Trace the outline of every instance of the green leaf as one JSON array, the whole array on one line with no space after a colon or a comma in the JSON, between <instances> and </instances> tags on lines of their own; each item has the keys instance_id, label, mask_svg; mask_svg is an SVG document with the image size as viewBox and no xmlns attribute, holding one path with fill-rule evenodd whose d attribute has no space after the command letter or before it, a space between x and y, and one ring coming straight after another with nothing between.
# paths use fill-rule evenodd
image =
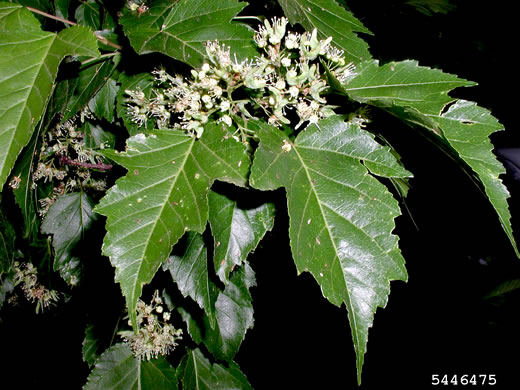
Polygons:
<instances>
[{"instance_id":1,"label":"green leaf","mask_svg":"<svg viewBox=\"0 0 520 390\"><path fill-rule=\"evenodd\" d=\"M340 6L333 0L278 0L286 16L292 24L299 23L307 30L311 32L314 28L318 29L320 39L324 39L328 37L332 37L332 44L345 52L346 56L347 62L358 63L371 58L368 48L368 44L357 36L357 32L372 34L367 28L347 10Z\"/></svg>"},{"instance_id":2,"label":"green leaf","mask_svg":"<svg viewBox=\"0 0 520 390\"><path fill-rule=\"evenodd\" d=\"M229 199L224 195L211 191L209 194L209 220L212 232L215 239L214 252L214 256L215 270L221 281L227 284L229 275L235 266L239 266L245 261L247 257L257 246L266 233L272 229L274 222L274 205L270 203L261 205L257 207L248 209L240 208L237 202Z\"/></svg>"},{"instance_id":3,"label":"green leaf","mask_svg":"<svg viewBox=\"0 0 520 390\"><path fill-rule=\"evenodd\" d=\"M102 252L108 256L116 270L116 280L120 283L134 328L136 324L135 308L144 284L149 283L162 262L166 260L173 246L187 230L204 232L208 216L207 192L214 180L220 180L244 186L249 168L249 158L244 145L235 141L227 130L214 123L206 125L203 136L197 140L178 131L170 130L156 130L148 136L140 134L128 139L126 152L105 151L105 155L129 170L124 178L119 179L101 200L95 211L107 216L106 233Z\"/></svg>"},{"instance_id":4,"label":"green leaf","mask_svg":"<svg viewBox=\"0 0 520 390\"><path fill-rule=\"evenodd\" d=\"M446 14L456 9L456 5L451 4L450 0L408 0L404 4L414 7L418 11L426 15L431 16L436 13Z\"/></svg>"},{"instance_id":5,"label":"green leaf","mask_svg":"<svg viewBox=\"0 0 520 390\"><path fill-rule=\"evenodd\" d=\"M84 134L84 140L86 148L96 149L113 148L115 145L115 138L114 134L104 130L101 126L87 121L81 128L81 130Z\"/></svg>"},{"instance_id":6,"label":"green leaf","mask_svg":"<svg viewBox=\"0 0 520 390\"><path fill-rule=\"evenodd\" d=\"M184 62L194 67L200 66L205 61L206 55L204 44L208 41L217 40L221 43L232 47L238 58L252 57L257 54L253 46L252 31L247 26L230 21L248 4L235 0L181 0L174 3L170 1L159 0L152 3L146 13L139 16L128 11L125 16L121 18L121 22L133 48L140 54L159 52Z\"/></svg>"},{"instance_id":7,"label":"green leaf","mask_svg":"<svg viewBox=\"0 0 520 390\"><path fill-rule=\"evenodd\" d=\"M64 19L69 19L69 10L70 4L72 0L54 0L56 16L60 17Z\"/></svg>"},{"instance_id":8,"label":"green leaf","mask_svg":"<svg viewBox=\"0 0 520 390\"><path fill-rule=\"evenodd\" d=\"M95 116L100 119L105 119L109 122L113 122L115 115L115 103L119 88L114 79L108 79L106 82L96 94L89 102L88 105L90 109Z\"/></svg>"},{"instance_id":9,"label":"green leaf","mask_svg":"<svg viewBox=\"0 0 520 390\"><path fill-rule=\"evenodd\" d=\"M94 327L92 324L89 324L85 330L85 337L82 344L82 351L83 361L87 363L89 367L93 366L99 356L99 352L100 346L99 339L95 336Z\"/></svg>"},{"instance_id":10,"label":"green leaf","mask_svg":"<svg viewBox=\"0 0 520 390\"><path fill-rule=\"evenodd\" d=\"M460 158L467 163L476 174L482 183L486 194L489 200L494 207L504 230L509 238L519 258L520 256L513 234L510 220L511 216L509 210L507 200L509 193L498 175L505 174L505 169L492 152L493 146L489 138L492 133L503 129L502 125L485 109L472 102L462 100L458 100L448 108L446 112L435 118L439 125L446 140Z\"/></svg>"},{"instance_id":11,"label":"green leaf","mask_svg":"<svg viewBox=\"0 0 520 390\"><path fill-rule=\"evenodd\" d=\"M32 31L41 32L40 24L31 12L17 4L2 2L0 2L0 32L15 31Z\"/></svg>"},{"instance_id":12,"label":"green leaf","mask_svg":"<svg viewBox=\"0 0 520 390\"><path fill-rule=\"evenodd\" d=\"M203 342L203 338L202 334L201 327L197 322L195 318L187 311L181 307L177 307L176 309L185 323L189 334L195 343L199 344Z\"/></svg>"},{"instance_id":13,"label":"green leaf","mask_svg":"<svg viewBox=\"0 0 520 390\"><path fill-rule=\"evenodd\" d=\"M180 291L184 297L189 296L204 310L212 325L215 323L214 304L211 297L212 291L208 275L207 252L203 237L199 233L191 232L186 233L186 243L183 242L182 253L171 256L168 259L163 265L163 269L170 272L172 278L177 285Z\"/></svg>"},{"instance_id":14,"label":"green leaf","mask_svg":"<svg viewBox=\"0 0 520 390\"><path fill-rule=\"evenodd\" d=\"M252 389L245 376L240 370L238 366L234 363L230 364L229 368L216 363L212 364L202 353L198 348L194 350L189 350L183 359L178 369L178 376L183 385L183 389L198 390L226 390L230 389L237 390L241 390Z\"/></svg>"},{"instance_id":15,"label":"green leaf","mask_svg":"<svg viewBox=\"0 0 520 390\"><path fill-rule=\"evenodd\" d=\"M86 2L82 2L76 9L75 14L75 18L78 24L84 25L89 27L95 30L101 30L100 9L100 5L94 0L87 0Z\"/></svg>"},{"instance_id":16,"label":"green leaf","mask_svg":"<svg viewBox=\"0 0 520 390\"><path fill-rule=\"evenodd\" d=\"M354 72L354 76L343 85L344 91L355 100L384 108L407 122L424 127L432 131L442 143L447 144L451 153L465 162L477 176L484 187L485 193L498 214L499 219L518 257L520 256L512 231L507 200L509 193L499 177L506 170L492 152L493 147L489 139L491 134L503 128L488 110L479 107L474 103L449 97L448 92L457 87L474 85L474 83L437 70L418 66L416 61L404 61L380 66L375 62L361 64Z\"/></svg>"},{"instance_id":17,"label":"green leaf","mask_svg":"<svg viewBox=\"0 0 520 390\"><path fill-rule=\"evenodd\" d=\"M35 191L32 187L33 182L32 178L34 161L38 158L38 145L40 130L34 132L32 139L20 155L13 170L13 177L16 176L20 181L18 188L14 189L15 201L21 210L24 223L23 238L36 238L39 233L40 218L37 213L37 201Z\"/></svg>"},{"instance_id":18,"label":"green leaf","mask_svg":"<svg viewBox=\"0 0 520 390\"><path fill-rule=\"evenodd\" d=\"M224 291L220 291L215 303L216 326L211 326L206 320L204 343L215 358L222 360L231 361L238 351L248 329L252 328L254 324L252 300L249 289L256 285L255 273L247 263L234 272Z\"/></svg>"},{"instance_id":19,"label":"green leaf","mask_svg":"<svg viewBox=\"0 0 520 390\"><path fill-rule=\"evenodd\" d=\"M387 189L369 173L368 169L375 174L386 177L406 177L411 175L402 168L388 149L376 143L370 134L351 123L344 123L340 117L333 116L309 127L297 137L292 144L281 131L257 121L260 144L255 155L250 182L254 188L270 191L283 186L287 190L291 247L298 272L309 271L321 286L323 295L337 307L344 303L347 307L357 359L358 381L360 381L368 334L377 307L385 307L390 290L389 280L407 280L404 262L399 250L397 237L392 234L394 227L394 218L400 214L399 206Z\"/></svg>"},{"instance_id":20,"label":"green leaf","mask_svg":"<svg viewBox=\"0 0 520 390\"><path fill-rule=\"evenodd\" d=\"M520 289L520 279L511 279L500 284L491 291L484 297L487 298L491 298L503 295L516 290Z\"/></svg>"},{"instance_id":21,"label":"green leaf","mask_svg":"<svg viewBox=\"0 0 520 390\"><path fill-rule=\"evenodd\" d=\"M80 259L73 255L73 250L75 245L83 238L84 232L88 229L95 218L92 204L87 195L83 192L77 192L60 196L56 201L49 209L43 220L41 227L42 234L53 234L53 246L55 253L54 270L59 272L62 278L68 283L73 285L77 283L81 275L81 268Z\"/></svg>"},{"instance_id":22,"label":"green leaf","mask_svg":"<svg viewBox=\"0 0 520 390\"><path fill-rule=\"evenodd\" d=\"M140 380L142 389L151 389L178 390L178 382L175 368L163 357L159 357L159 358L144 362L141 362L141 378Z\"/></svg>"},{"instance_id":23,"label":"green leaf","mask_svg":"<svg viewBox=\"0 0 520 390\"><path fill-rule=\"evenodd\" d=\"M59 64L64 57L71 54L93 56L98 55L96 38L87 27L76 26L64 30L57 34L33 30L23 31L0 31L0 47L3 54L0 60L0 88L2 92L0 98L0 185L4 184L22 148L29 142L34 128L40 119L52 90Z\"/></svg>"},{"instance_id":24,"label":"green leaf","mask_svg":"<svg viewBox=\"0 0 520 390\"><path fill-rule=\"evenodd\" d=\"M93 64L85 68L80 70L78 76L60 81L56 87L57 102L55 104L62 107L63 116L62 121L65 121L73 117L89 103L110 79L119 62L119 58L112 60L106 60L100 63ZM97 101L94 107L99 113L102 109L97 107ZM110 97L110 92L107 97Z\"/></svg>"},{"instance_id":25,"label":"green leaf","mask_svg":"<svg viewBox=\"0 0 520 390\"><path fill-rule=\"evenodd\" d=\"M205 310L204 325L204 336L202 336L201 326L194 321L190 314L184 310L179 311L189 327L190 334L197 343L203 342L216 359L231 361L239 349L248 329L254 327L252 299L248 289L256 285L254 272L247 263L242 267L234 271L224 290L220 290L209 278L207 266L207 249L203 237L198 233L188 232L186 243L180 242L173 250L179 254L171 257L163 265L163 269L168 270L184 296L190 295Z\"/></svg>"},{"instance_id":26,"label":"green leaf","mask_svg":"<svg viewBox=\"0 0 520 390\"><path fill-rule=\"evenodd\" d=\"M379 67L378 61L368 61L357 66L349 80L343 84L344 91L354 100L391 110L404 107L413 108L423 114L439 114L445 105L456 100L448 95L449 91L458 87L475 85L475 83L438 70L420 66L414 61L392 62ZM419 124L428 125L424 122Z\"/></svg>"},{"instance_id":27,"label":"green leaf","mask_svg":"<svg viewBox=\"0 0 520 390\"><path fill-rule=\"evenodd\" d=\"M129 346L122 343L113 346L105 351L96 362L95 366L88 378L88 383L82 388L86 390L125 390L129 389L134 390L155 389L173 390L178 389L175 369L162 357L148 361L140 361L135 358Z\"/></svg>"},{"instance_id":28,"label":"green leaf","mask_svg":"<svg viewBox=\"0 0 520 390\"><path fill-rule=\"evenodd\" d=\"M0 276L5 273L9 270L14 260L15 250L15 243L16 235L14 230L12 226L5 216L2 210L0 210Z\"/></svg>"}]
</instances>

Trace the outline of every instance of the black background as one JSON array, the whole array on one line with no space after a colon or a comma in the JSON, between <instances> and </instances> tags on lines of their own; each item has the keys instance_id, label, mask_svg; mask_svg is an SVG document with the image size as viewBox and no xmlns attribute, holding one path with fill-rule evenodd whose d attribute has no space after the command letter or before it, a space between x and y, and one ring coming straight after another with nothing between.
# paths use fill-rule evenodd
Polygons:
<instances>
[{"instance_id":1,"label":"black background","mask_svg":"<svg viewBox=\"0 0 520 390\"><path fill-rule=\"evenodd\" d=\"M404 164L415 174L403 214L396 221L400 244L409 274L409 282L393 282L387 307L376 312L374 326L370 331L361 389L411 388L418 389L430 388L432 375L495 374L497 386L465 386L471 388L517 388L516 356L520 350L518 308L519 294L514 292L499 298L484 299L485 294L503 281L520 277L520 261L515 256L492 207L460 169L414 130L388 115L374 112L374 124L401 154ZM297 276L288 245L287 216L283 212L284 191L269 194L280 205L275 227L251 259L259 285L252 290L255 309L255 327L248 332L236 360L255 389L353 389L357 387L355 355L345 308L337 308L323 298L318 285L308 273ZM371 54L382 61L417 59L421 65L435 67L479 83L477 87L456 90L452 96L473 100L492 111L507 130L491 137L496 147L520 147L517 126L518 103L514 96L518 84L516 75L517 25L512 1L482 3L473 1L451 1L457 8L448 14L424 15L402 1L348 0L351 10L375 35L362 37L369 42ZM73 299L58 310L36 317L27 309L27 321L9 321L10 315L22 315L9 308L2 313L1 348L4 362L0 369L5 382L12 377L21 389L48 386L52 388L81 388L89 371L80 358L86 320L85 312L104 307L102 321L116 321L111 309L118 313L122 303L108 259L95 259L95 273L86 277L98 287L81 298ZM510 202L515 227L519 221L519 184L507 176L503 178L512 194ZM257 15L266 14L261 2L250 2L256 4L244 12Z\"/></svg>"},{"instance_id":2,"label":"black background","mask_svg":"<svg viewBox=\"0 0 520 390\"><path fill-rule=\"evenodd\" d=\"M518 311L519 293L511 293L501 298L483 299L485 295L502 281L519 277L520 266L491 206L465 174L455 164L416 132L391 117L374 113L374 126L381 122L380 131L401 154L403 162L415 175L402 217L398 217L396 230L409 275L409 283L393 282L387 307L376 312L374 326L370 331L361 389L409 388L418 389L430 388L433 374L441 375L496 374L496 386L436 386L444 388L518 388L517 355L520 347ZM255 328L248 333L237 359L255 388L320 389L356 389L355 356L345 308L334 307L323 298L319 287L308 273L297 276L287 247L286 223L279 214L274 238L256 253L253 265L257 272L258 286L253 292L255 309ZM458 89L450 95L474 101L493 112L507 130L492 136L495 147L520 147L515 94L516 83L515 43L518 36L511 2L451 1L457 8L447 14L424 15L402 1L351 0L347 2L354 13L375 36L362 36L369 42L371 53L383 63L394 60L417 59L420 65L434 67L479 83L476 87ZM510 202L514 227L519 218L518 207L519 185L509 177L503 177L512 195Z\"/></svg>"}]
</instances>

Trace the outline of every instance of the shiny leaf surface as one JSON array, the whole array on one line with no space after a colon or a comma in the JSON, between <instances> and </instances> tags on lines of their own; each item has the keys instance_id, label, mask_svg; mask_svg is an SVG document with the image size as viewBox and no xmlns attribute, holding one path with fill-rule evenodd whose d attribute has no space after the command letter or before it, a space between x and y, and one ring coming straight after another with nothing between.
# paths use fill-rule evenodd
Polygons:
<instances>
[{"instance_id":1,"label":"shiny leaf surface","mask_svg":"<svg viewBox=\"0 0 520 390\"><path fill-rule=\"evenodd\" d=\"M219 292L215 304L216 326L210 326L206 320L204 343L215 358L222 360L231 361L238 351L248 329L252 328L254 324L252 298L249 289L256 285L255 273L247 263L233 273L229 283L226 286L224 290Z\"/></svg>"},{"instance_id":2,"label":"shiny leaf surface","mask_svg":"<svg viewBox=\"0 0 520 390\"><path fill-rule=\"evenodd\" d=\"M198 390L226 390L230 389L237 390L241 390L252 389L245 376L234 362L228 367L215 363L213 365L202 353L198 348L194 350L189 350L183 359L178 369L178 376L183 385L183 389Z\"/></svg>"},{"instance_id":3,"label":"shiny leaf surface","mask_svg":"<svg viewBox=\"0 0 520 390\"><path fill-rule=\"evenodd\" d=\"M105 351L96 362L95 366L88 378L88 382L82 389L89 390L97 389L102 390L140 390L153 389L162 390L173 390L178 389L175 369L162 356L157 359L153 359L149 361L140 361L135 358L129 346L122 343L113 346Z\"/></svg>"},{"instance_id":4,"label":"shiny leaf surface","mask_svg":"<svg viewBox=\"0 0 520 390\"><path fill-rule=\"evenodd\" d=\"M333 0L279 0L279 2L289 20L292 24L299 23L307 30L311 32L314 28L318 29L320 39L325 39L329 36L333 38L332 43L334 46L344 51L348 62L358 63L371 58L368 48L368 44L355 34L359 32L371 34L367 28L347 10L339 5Z\"/></svg>"},{"instance_id":5,"label":"shiny leaf surface","mask_svg":"<svg viewBox=\"0 0 520 390\"><path fill-rule=\"evenodd\" d=\"M80 259L73 254L74 247L83 237L84 233L90 226L96 217L93 211L93 204L85 193L81 192L76 192L60 196L56 201L49 209L43 220L41 227L42 234L52 234L53 238L52 242L55 253L54 266L54 270L59 272L62 278L68 283L73 285L77 283L81 276L81 268Z\"/></svg>"},{"instance_id":6,"label":"shiny leaf surface","mask_svg":"<svg viewBox=\"0 0 520 390\"><path fill-rule=\"evenodd\" d=\"M473 103L449 97L448 92L457 87L474 85L474 83L437 70L419 66L416 61L404 61L380 66L375 62L364 63L357 67L350 79L343 85L344 91L352 98L358 101L378 106L386 109L405 121L424 127L432 131L442 143L447 144L455 156L463 160L477 176L484 187L487 196L499 216L500 221L518 256L520 256L512 231L507 200L509 194L499 177L505 170L492 152L493 147L489 139L491 134L503 128L489 112Z\"/></svg>"},{"instance_id":7,"label":"shiny leaf surface","mask_svg":"<svg viewBox=\"0 0 520 390\"><path fill-rule=\"evenodd\" d=\"M187 232L186 242L181 242L183 247L181 253L177 255L170 256L167 261L163 264L163 269L169 271L173 279L183 296L190 296L201 308L205 310L207 316L213 325L215 321L214 316L214 298L212 301L212 288L208 275L208 265L207 250L203 238L200 234L193 232Z\"/></svg>"},{"instance_id":8,"label":"shiny leaf surface","mask_svg":"<svg viewBox=\"0 0 520 390\"><path fill-rule=\"evenodd\" d=\"M230 21L248 4L234 0L223 0L219 1L207 0L182 0L175 2L160 0L152 3L148 11L138 16L129 12L122 18L121 22L133 48L140 54L159 52L184 62L194 67L201 66L206 56L204 44L208 41L218 40L221 44L231 45L238 58L252 57L256 54L252 44L252 32L247 26Z\"/></svg>"},{"instance_id":9,"label":"shiny leaf surface","mask_svg":"<svg viewBox=\"0 0 520 390\"><path fill-rule=\"evenodd\" d=\"M272 229L274 222L274 204L263 204L257 207L249 209L244 209L240 208L237 202L228 198L224 195L211 191L209 194L209 220L212 232L215 239L214 250L214 256L215 270L221 281L227 284L229 281L229 274L236 266L240 266L246 259L249 254L254 251L260 241L266 233Z\"/></svg>"},{"instance_id":10,"label":"shiny leaf surface","mask_svg":"<svg viewBox=\"0 0 520 390\"><path fill-rule=\"evenodd\" d=\"M209 124L206 128L202 137L197 140L181 132L170 130L164 131L158 130L147 136L140 134L128 139L126 152L105 151L106 156L128 169L128 174L116 182L96 208L96 212L107 216L106 233L102 251L108 256L116 270L116 279L120 284L126 300L132 322L135 327L135 306L145 283L150 282L161 263L165 261L174 245L187 230L203 232L208 218L207 193L213 181L218 179L242 186L246 184L246 176L249 169L249 159L244 146L230 137L228 131L215 124Z\"/></svg>"},{"instance_id":11,"label":"shiny leaf surface","mask_svg":"<svg viewBox=\"0 0 520 390\"><path fill-rule=\"evenodd\" d=\"M287 190L291 247L298 272L309 271L320 284L324 297L337 306L346 305L357 357L358 381L360 378L368 335L376 309L386 305L390 280L406 280L407 276L402 257L397 244L397 237L393 235L394 220L400 213L397 202L382 184L369 174L369 170L378 175L388 177L406 177L410 174L400 166L388 149L376 143L371 135L352 123L344 123L340 117L333 116L309 127L290 143L278 129L259 123L260 146L255 155L250 182L253 187L264 190L273 190L282 186Z\"/></svg>"},{"instance_id":12,"label":"shiny leaf surface","mask_svg":"<svg viewBox=\"0 0 520 390\"><path fill-rule=\"evenodd\" d=\"M46 105L52 91L59 64L65 56L73 54L79 55L94 56L98 55L96 39L90 30L85 27L77 26L61 31L58 35L33 29L22 30L28 17L24 16L22 23L13 30L0 30L0 48L3 54L0 60L0 88L3 92L0 96L0 185L4 184L21 150L30 140L33 130L43 114ZM10 22L4 24L4 28L10 28L14 25Z\"/></svg>"}]
</instances>

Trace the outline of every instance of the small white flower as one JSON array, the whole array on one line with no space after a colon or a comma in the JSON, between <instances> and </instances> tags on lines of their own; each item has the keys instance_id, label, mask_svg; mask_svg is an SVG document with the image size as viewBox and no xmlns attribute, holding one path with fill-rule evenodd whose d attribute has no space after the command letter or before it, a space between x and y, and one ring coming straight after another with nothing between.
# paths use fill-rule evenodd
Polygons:
<instances>
[{"instance_id":1,"label":"small white flower","mask_svg":"<svg viewBox=\"0 0 520 390\"><path fill-rule=\"evenodd\" d=\"M294 98L297 98L299 94L299 88L295 86L291 86L288 91L290 96Z\"/></svg>"},{"instance_id":2,"label":"small white flower","mask_svg":"<svg viewBox=\"0 0 520 390\"><path fill-rule=\"evenodd\" d=\"M220 122L224 122L228 127L231 127L232 125L232 120L230 116L229 115L225 115L220 118Z\"/></svg>"},{"instance_id":3,"label":"small white flower","mask_svg":"<svg viewBox=\"0 0 520 390\"><path fill-rule=\"evenodd\" d=\"M224 112L229 110L231 105L229 101L227 100L223 100L220 104L220 109L223 113Z\"/></svg>"},{"instance_id":4,"label":"small white flower","mask_svg":"<svg viewBox=\"0 0 520 390\"><path fill-rule=\"evenodd\" d=\"M287 140L283 140L282 151L287 153L291 151L292 147L292 146Z\"/></svg>"}]
</instances>

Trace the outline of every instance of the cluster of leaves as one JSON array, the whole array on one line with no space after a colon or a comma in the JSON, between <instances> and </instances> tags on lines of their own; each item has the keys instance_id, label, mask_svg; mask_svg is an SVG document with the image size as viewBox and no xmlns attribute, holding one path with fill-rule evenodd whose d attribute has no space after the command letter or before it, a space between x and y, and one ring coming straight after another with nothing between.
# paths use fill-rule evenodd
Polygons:
<instances>
[{"instance_id":1,"label":"cluster of leaves","mask_svg":"<svg viewBox=\"0 0 520 390\"><path fill-rule=\"evenodd\" d=\"M507 200L509 194L499 177L505 171L493 154L489 135L502 127L484 107L447 95L452 89L475 84L409 60L379 65L358 33L371 34L358 19L334 0L278 0L289 23L308 32L285 47L279 22L264 25L256 32L237 17L248 4L237 0L176 0L131 1L119 6L101 1L54 1L48 3L42 23L34 16L34 9L11 3L0 3L0 88L0 175L3 208L15 201L24 220L19 240L8 217L0 212L0 304L14 288L16 258L34 256L16 249L44 247L46 234L52 236L52 257L47 259L69 287L70 295L81 281L85 260L75 250L99 215L106 216L106 233L101 252L109 258L126 303L131 331L121 329L126 341L142 334L139 343L151 346L148 352L133 354L137 348L122 341L102 351L91 325L87 328L83 351L85 360L93 369L84 388L179 388L250 388L248 380L233 360L254 321L251 288L256 285L255 274L247 259L274 224L275 206L267 201L245 206L233 193L245 194L284 188L286 192L291 252L298 272L310 272L319 284L324 297L336 306L346 305L357 361L359 383L370 329L377 308L386 306L392 280L407 280L407 274L393 229L401 207L384 183L392 182L405 196L410 172L403 167L395 151L363 126L364 106L385 110L428 135L445 151L454 157L485 192L516 252ZM168 303L168 319L185 328L192 341L183 340L186 351L177 363L163 357L141 360L170 350L181 333L166 326L168 345L154 346L148 332L161 330L154 315L153 323L143 321L143 287L152 283L161 269L168 273L184 299L172 301L166 290L152 299ZM202 99L204 81L209 74L227 95ZM207 104L199 117L193 109L194 98L177 107L175 102L190 92L200 105ZM135 55L159 59L151 68L143 61L141 67L135 65ZM327 106L324 95L331 95L338 106ZM170 125L171 116L177 116L183 126ZM244 68L254 76L240 78ZM111 168L116 164L125 168L126 173ZM168 75L185 72L185 79ZM226 182L229 186L214 186L215 181ZM190 80L185 65L193 67ZM215 57L218 49L227 60Z\"/></svg>"}]
</instances>

